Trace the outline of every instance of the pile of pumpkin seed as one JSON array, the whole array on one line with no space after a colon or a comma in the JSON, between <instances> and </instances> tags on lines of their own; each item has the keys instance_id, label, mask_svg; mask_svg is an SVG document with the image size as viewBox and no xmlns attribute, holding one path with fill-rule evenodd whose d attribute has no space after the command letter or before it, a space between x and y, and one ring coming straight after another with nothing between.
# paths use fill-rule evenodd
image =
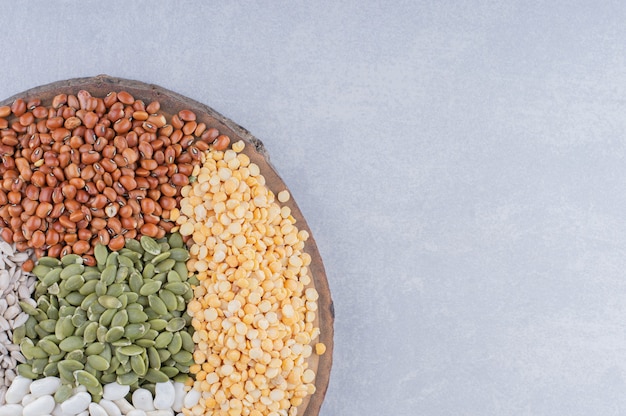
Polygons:
<instances>
[{"instance_id":1,"label":"pile of pumpkin seed","mask_svg":"<svg viewBox=\"0 0 626 416\"><path fill-rule=\"evenodd\" d=\"M57 375L63 384L54 396L58 403L70 397L73 386L84 385L97 403L102 397L104 384L114 382L131 387L131 391L141 387L154 392L154 384L172 379L185 382L188 378L189 366L193 364L194 343L192 337L191 317L186 313L186 303L194 296L190 285L198 283L195 276L188 277L186 262L190 256L179 233L175 233L158 240L145 236L138 240L128 239L123 250L110 253L105 245L95 246L96 266L85 266L80 256L71 254L59 259L48 257L41 258L33 270L38 279L35 291L36 308L25 302L20 303L23 310L30 315L25 325L15 330L14 342L19 345L28 362L18 365L18 374L31 379Z\"/></svg>"}]
</instances>

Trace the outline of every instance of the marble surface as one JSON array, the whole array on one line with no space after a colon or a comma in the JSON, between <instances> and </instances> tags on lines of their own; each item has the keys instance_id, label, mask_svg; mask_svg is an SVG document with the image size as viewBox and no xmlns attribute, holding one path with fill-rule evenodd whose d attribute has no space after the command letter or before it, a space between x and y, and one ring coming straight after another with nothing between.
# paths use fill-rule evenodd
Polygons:
<instances>
[{"instance_id":1,"label":"marble surface","mask_svg":"<svg viewBox=\"0 0 626 416\"><path fill-rule=\"evenodd\" d=\"M330 384L321 415L626 415L626 52L626 9L622 2L537 2L450 1L340 2L210 2L34 1L25 5L3 1L0 96L7 97L34 86L69 78L105 74L155 83L209 105L248 129L265 143L275 165L307 217L325 262L336 309L334 364Z\"/></svg>"}]
</instances>

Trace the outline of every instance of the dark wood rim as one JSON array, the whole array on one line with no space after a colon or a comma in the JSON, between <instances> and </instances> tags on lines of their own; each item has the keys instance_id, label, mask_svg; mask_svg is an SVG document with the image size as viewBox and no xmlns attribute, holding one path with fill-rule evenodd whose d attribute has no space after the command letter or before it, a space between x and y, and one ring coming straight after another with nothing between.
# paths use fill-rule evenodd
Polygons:
<instances>
[{"instance_id":1,"label":"dark wood rim","mask_svg":"<svg viewBox=\"0 0 626 416\"><path fill-rule=\"evenodd\" d=\"M40 98L44 104L50 102L54 96L60 93L75 94L82 89L89 91L93 96L103 97L110 92L126 91L147 103L157 99L161 104L161 110L169 116L183 108L190 109L196 113L199 121L205 122L209 127L215 127L231 137L232 143L242 138L247 144L245 153L259 166L268 186L274 193L287 188L271 163L267 152L261 141L244 128L206 105L159 86L138 81L112 77L105 75L99 75L94 77L77 78L59 81L33 88L1 101L0 106L9 105L17 98L22 98L27 101L31 98ZM318 340L327 346L326 353L318 357L314 352L309 361L310 368L316 368L316 393L306 399L300 407L303 416L314 416L318 415L328 387L332 363L334 327L334 309L330 291L323 263L311 231L296 202L291 198L285 205L289 206L298 228L307 230L311 236L305 244L305 251L311 255L312 262L309 268L313 279L313 284L319 293L318 308L318 323L321 333Z\"/></svg>"}]
</instances>

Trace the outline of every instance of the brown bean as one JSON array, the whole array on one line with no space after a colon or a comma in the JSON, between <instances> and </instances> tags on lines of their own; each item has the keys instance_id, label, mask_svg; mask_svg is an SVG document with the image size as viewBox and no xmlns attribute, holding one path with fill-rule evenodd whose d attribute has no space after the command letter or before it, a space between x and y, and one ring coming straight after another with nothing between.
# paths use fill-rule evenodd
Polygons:
<instances>
[{"instance_id":1,"label":"brown bean","mask_svg":"<svg viewBox=\"0 0 626 416\"><path fill-rule=\"evenodd\" d=\"M19 117L20 116L24 114L27 110L26 102L21 98L18 98L13 102L11 106L11 110L15 116Z\"/></svg>"},{"instance_id":2,"label":"brown bean","mask_svg":"<svg viewBox=\"0 0 626 416\"><path fill-rule=\"evenodd\" d=\"M108 245L108 248L113 251L117 251L122 249L123 248L125 244L125 240L124 236L120 235L117 235L111 239Z\"/></svg>"},{"instance_id":3,"label":"brown bean","mask_svg":"<svg viewBox=\"0 0 626 416\"><path fill-rule=\"evenodd\" d=\"M23 212L27 215L32 215L35 213L36 209L39 204L38 200L27 199L23 199L21 203L22 209L23 207Z\"/></svg>"},{"instance_id":4,"label":"brown bean","mask_svg":"<svg viewBox=\"0 0 626 416\"><path fill-rule=\"evenodd\" d=\"M157 168L158 167L158 163L156 160L152 159L142 159L140 162L141 167L146 170L151 171Z\"/></svg>"},{"instance_id":5,"label":"brown bean","mask_svg":"<svg viewBox=\"0 0 626 416\"><path fill-rule=\"evenodd\" d=\"M144 224L139 230L141 234L151 237L155 237L158 233L158 229L157 225L153 224Z\"/></svg>"},{"instance_id":6,"label":"brown bean","mask_svg":"<svg viewBox=\"0 0 626 416\"><path fill-rule=\"evenodd\" d=\"M185 175L181 173L175 173L171 178L171 183L176 186L184 186L188 184L189 182L189 178Z\"/></svg>"},{"instance_id":7,"label":"brown bean","mask_svg":"<svg viewBox=\"0 0 626 416\"><path fill-rule=\"evenodd\" d=\"M30 216L26 222L25 221L24 225L28 230L33 231L40 229L41 226L44 220L43 219L36 216Z\"/></svg>"},{"instance_id":8,"label":"brown bean","mask_svg":"<svg viewBox=\"0 0 626 416\"><path fill-rule=\"evenodd\" d=\"M33 233L30 241L30 245L35 248L42 248L45 244L46 242L45 235L42 231L38 230L34 232Z\"/></svg>"},{"instance_id":9,"label":"brown bean","mask_svg":"<svg viewBox=\"0 0 626 416\"><path fill-rule=\"evenodd\" d=\"M89 252L90 245L88 241L80 240L77 241L73 243L72 249L75 254L81 255L87 253L88 250Z\"/></svg>"},{"instance_id":10,"label":"brown bean","mask_svg":"<svg viewBox=\"0 0 626 416\"><path fill-rule=\"evenodd\" d=\"M156 205L155 201L149 198L145 198L140 201L141 209L141 210L144 215L153 213L155 209L155 205Z\"/></svg>"},{"instance_id":11,"label":"brown bean","mask_svg":"<svg viewBox=\"0 0 626 416\"><path fill-rule=\"evenodd\" d=\"M61 241L61 237L59 233L57 231L53 230L49 230L46 234L46 245L51 246L53 246L57 244Z\"/></svg>"},{"instance_id":12,"label":"brown bean","mask_svg":"<svg viewBox=\"0 0 626 416\"><path fill-rule=\"evenodd\" d=\"M164 196L160 198L158 202L162 209L169 210L171 210L175 208L177 204L175 199L170 197L168 197Z\"/></svg>"},{"instance_id":13,"label":"brown bean","mask_svg":"<svg viewBox=\"0 0 626 416\"><path fill-rule=\"evenodd\" d=\"M48 217L51 212L53 208L53 205L49 202L41 202L37 208L35 212L35 215L41 218L45 218Z\"/></svg>"},{"instance_id":14,"label":"brown bean","mask_svg":"<svg viewBox=\"0 0 626 416\"><path fill-rule=\"evenodd\" d=\"M35 118L33 114L30 112L26 112L20 116L19 117L19 123L23 126L27 126L33 123Z\"/></svg>"},{"instance_id":15,"label":"brown bean","mask_svg":"<svg viewBox=\"0 0 626 416\"><path fill-rule=\"evenodd\" d=\"M160 110L160 102L156 101L151 101L146 107L146 111L151 114L153 114Z\"/></svg>"}]
</instances>

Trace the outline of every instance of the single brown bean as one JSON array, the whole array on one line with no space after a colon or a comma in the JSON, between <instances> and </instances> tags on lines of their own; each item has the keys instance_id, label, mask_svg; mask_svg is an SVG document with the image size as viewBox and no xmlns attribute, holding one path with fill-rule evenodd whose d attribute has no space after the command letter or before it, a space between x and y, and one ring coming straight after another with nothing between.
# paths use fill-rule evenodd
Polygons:
<instances>
[{"instance_id":1,"label":"single brown bean","mask_svg":"<svg viewBox=\"0 0 626 416\"><path fill-rule=\"evenodd\" d=\"M155 237L158 233L158 229L157 225L153 224L145 224L139 229L140 233L149 237Z\"/></svg>"},{"instance_id":2,"label":"single brown bean","mask_svg":"<svg viewBox=\"0 0 626 416\"><path fill-rule=\"evenodd\" d=\"M152 159L142 159L140 162L141 167L146 170L151 171L157 168L159 164L156 160Z\"/></svg>"},{"instance_id":3,"label":"single brown bean","mask_svg":"<svg viewBox=\"0 0 626 416\"><path fill-rule=\"evenodd\" d=\"M11 113L11 108L12 107L4 105L6 106L0 106L0 117L4 118L8 117Z\"/></svg>"},{"instance_id":4,"label":"single brown bean","mask_svg":"<svg viewBox=\"0 0 626 416\"><path fill-rule=\"evenodd\" d=\"M26 112L20 116L19 117L19 123L23 126L25 127L33 123L35 118L32 112Z\"/></svg>"},{"instance_id":5,"label":"single brown bean","mask_svg":"<svg viewBox=\"0 0 626 416\"><path fill-rule=\"evenodd\" d=\"M158 202L162 209L169 210L171 210L175 208L177 204L175 199L170 197L168 197L164 196L160 198Z\"/></svg>"},{"instance_id":6,"label":"single brown bean","mask_svg":"<svg viewBox=\"0 0 626 416\"><path fill-rule=\"evenodd\" d=\"M41 218L45 218L48 217L51 212L53 208L53 205L49 202L41 202L37 208L35 212L35 215Z\"/></svg>"},{"instance_id":7,"label":"single brown bean","mask_svg":"<svg viewBox=\"0 0 626 416\"><path fill-rule=\"evenodd\" d=\"M215 128L210 128L201 134L201 140L211 143L220 136L219 131L219 130Z\"/></svg>"},{"instance_id":8,"label":"single brown bean","mask_svg":"<svg viewBox=\"0 0 626 416\"><path fill-rule=\"evenodd\" d=\"M88 241L80 240L78 240L73 244L72 249L75 254L81 255L86 253L89 251L90 245Z\"/></svg>"},{"instance_id":9,"label":"single brown bean","mask_svg":"<svg viewBox=\"0 0 626 416\"><path fill-rule=\"evenodd\" d=\"M61 241L61 237L59 233L57 231L53 230L49 230L46 234L46 245L51 246L53 246L57 244Z\"/></svg>"},{"instance_id":10,"label":"single brown bean","mask_svg":"<svg viewBox=\"0 0 626 416\"><path fill-rule=\"evenodd\" d=\"M143 220L145 224L158 224L161 219L158 215L154 214L144 214L143 216Z\"/></svg>"},{"instance_id":11,"label":"single brown bean","mask_svg":"<svg viewBox=\"0 0 626 416\"><path fill-rule=\"evenodd\" d=\"M49 215L50 218L54 219L58 218L62 215L64 214L66 208L65 207L64 203L60 202L62 203L55 203Z\"/></svg>"},{"instance_id":12,"label":"single brown bean","mask_svg":"<svg viewBox=\"0 0 626 416\"><path fill-rule=\"evenodd\" d=\"M81 162L86 165L90 165L97 162L101 159L101 154L95 151L87 151L89 152L82 153L81 156Z\"/></svg>"},{"instance_id":13,"label":"single brown bean","mask_svg":"<svg viewBox=\"0 0 626 416\"><path fill-rule=\"evenodd\" d=\"M122 228L121 222L118 218L114 217L110 217L112 218L108 218L106 227L111 234L113 235L120 234L123 227Z\"/></svg>"},{"instance_id":14,"label":"single brown bean","mask_svg":"<svg viewBox=\"0 0 626 416\"><path fill-rule=\"evenodd\" d=\"M215 140L212 144L213 144L213 148L218 151L222 151L227 149L230 143L230 137L226 135L219 135Z\"/></svg>"},{"instance_id":15,"label":"single brown bean","mask_svg":"<svg viewBox=\"0 0 626 416\"><path fill-rule=\"evenodd\" d=\"M108 247L110 250L115 251L121 250L124 247L125 243L125 239L123 235L116 235L115 237L111 238Z\"/></svg>"},{"instance_id":16,"label":"single brown bean","mask_svg":"<svg viewBox=\"0 0 626 416\"><path fill-rule=\"evenodd\" d=\"M80 203L83 204L87 203L90 199L91 198L90 194L83 189L79 189L77 192L77 194L75 200Z\"/></svg>"},{"instance_id":17,"label":"single brown bean","mask_svg":"<svg viewBox=\"0 0 626 416\"><path fill-rule=\"evenodd\" d=\"M34 232L33 233L30 241L30 245L35 248L42 248L45 244L45 235L42 231L38 230Z\"/></svg>"},{"instance_id":18,"label":"single brown bean","mask_svg":"<svg viewBox=\"0 0 626 416\"><path fill-rule=\"evenodd\" d=\"M21 98L18 98L13 102L11 106L11 110L16 117L18 117L24 114L27 110L26 102Z\"/></svg>"},{"instance_id":19,"label":"single brown bean","mask_svg":"<svg viewBox=\"0 0 626 416\"><path fill-rule=\"evenodd\" d=\"M143 198L140 203L142 212L144 215L153 213L155 209L155 205L156 205L155 201L149 198Z\"/></svg>"},{"instance_id":20,"label":"single brown bean","mask_svg":"<svg viewBox=\"0 0 626 416\"><path fill-rule=\"evenodd\" d=\"M188 184L189 182L189 178L185 175L181 173L175 173L171 178L171 183L176 186L184 186Z\"/></svg>"},{"instance_id":21,"label":"single brown bean","mask_svg":"<svg viewBox=\"0 0 626 416\"><path fill-rule=\"evenodd\" d=\"M135 100L135 99L131 94L126 91L121 91L117 93L117 99L122 103L128 105L132 105Z\"/></svg>"}]
</instances>

